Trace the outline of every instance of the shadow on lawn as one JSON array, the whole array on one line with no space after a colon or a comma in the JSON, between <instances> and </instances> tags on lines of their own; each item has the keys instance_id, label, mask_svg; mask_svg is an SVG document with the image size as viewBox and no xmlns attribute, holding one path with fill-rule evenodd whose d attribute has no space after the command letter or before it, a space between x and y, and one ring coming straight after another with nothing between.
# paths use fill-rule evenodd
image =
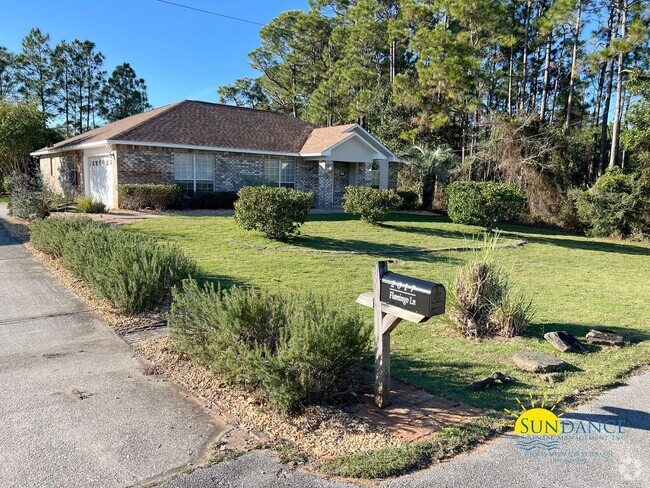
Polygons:
<instances>
[{"instance_id":1,"label":"shadow on lawn","mask_svg":"<svg viewBox=\"0 0 650 488\"><path fill-rule=\"evenodd\" d=\"M428 262L443 261L454 264L460 262L458 259L450 257L447 252L430 252L422 251L422 247L405 246L400 244L386 244L367 241L343 239L339 239L316 236L302 236L288 241L290 245L301 248L308 248L317 251L340 251L343 256L348 252L387 258L392 259L401 259L411 261L424 261ZM332 253L332 257L338 254Z\"/></svg>"},{"instance_id":2,"label":"shadow on lawn","mask_svg":"<svg viewBox=\"0 0 650 488\"><path fill-rule=\"evenodd\" d=\"M422 227L414 225L403 225L388 223L381 223L380 227L409 234L418 234L432 237L458 239L460 246L473 243L477 236L482 240L483 232L478 230L474 233L427 227Z\"/></svg>"},{"instance_id":3,"label":"shadow on lawn","mask_svg":"<svg viewBox=\"0 0 650 488\"><path fill-rule=\"evenodd\" d=\"M590 345L585 342L585 336L591 329L605 330L609 330L621 335L626 343L636 344L650 339L650 331L606 325L589 325L561 323L544 323L540 324L532 324L528 327L526 335L530 337L535 337L543 340L544 333L555 331L565 331L574 336L583 343L586 349L590 352L594 352L600 350L601 346Z\"/></svg>"},{"instance_id":4,"label":"shadow on lawn","mask_svg":"<svg viewBox=\"0 0 650 488\"><path fill-rule=\"evenodd\" d=\"M212 284L216 290L220 287L225 290L230 288L234 286L243 287L250 287L251 285L245 282L230 276L218 275L202 274L198 276L197 275L196 279L200 286Z\"/></svg>"},{"instance_id":5,"label":"shadow on lawn","mask_svg":"<svg viewBox=\"0 0 650 488\"><path fill-rule=\"evenodd\" d=\"M501 411L505 408L511 408L514 401L514 394L508 394L506 390L528 388L530 385L521 381L509 371L502 371L512 376L512 382L498 385L488 389L478 391L470 390L468 385L473 381L481 379L487 375L481 365L467 361L451 361L440 362L433 359L429 362L415 359L394 352L391 357L391 371L395 378L422 389L432 394L478 407L484 409L493 409Z\"/></svg>"},{"instance_id":6,"label":"shadow on lawn","mask_svg":"<svg viewBox=\"0 0 650 488\"><path fill-rule=\"evenodd\" d=\"M499 228L509 233L507 235L517 238L528 240L532 244L540 244L556 246L571 249L634 255L650 255L650 247L632 244L627 244L611 241L600 241L585 237L581 237L571 233L546 229L528 228L517 226L504 225Z\"/></svg>"}]
</instances>

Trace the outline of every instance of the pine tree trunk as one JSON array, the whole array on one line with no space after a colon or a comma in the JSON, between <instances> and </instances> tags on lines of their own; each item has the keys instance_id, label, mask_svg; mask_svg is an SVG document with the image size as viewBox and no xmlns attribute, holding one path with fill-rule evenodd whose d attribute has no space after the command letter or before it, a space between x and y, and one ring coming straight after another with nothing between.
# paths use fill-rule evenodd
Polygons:
<instances>
[{"instance_id":1,"label":"pine tree trunk","mask_svg":"<svg viewBox=\"0 0 650 488\"><path fill-rule=\"evenodd\" d=\"M605 83L608 63L604 62L600 67L596 101L595 103L594 114L592 122L592 127L597 127L600 122L600 117L604 92ZM607 26L606 38L604 50L608 49L611 43L614 17L614 10L610 8L610 13Z\"/></svg>"},{"instance_id":2,"label":"pine tree trunk","mask_svg":"<svg viewBox=\"0 0 650 488\"><path fill-rule=\"evenodd\" d=\"M566 44L566 35L564 35L561 45L562 46L558 57L556 74L554 84L552 99L551 112L550 121L553 122L555 121L555 114L557 103L557 98L559 90L559 80L561 75L564 57L564 52Z\"/></svg>"},{"instance_id":3,"label":"pine tree trunk","mask_svg":"<svg viewBox=\"0 0 650 488\"><path fill-rule=\"evenodd\" d=\"M609 60L609 64L606 82L606 88L602 114L601 129L600 152L600 165L598 175L602 174L607 163L608 150L608 127L609 109L613 84L614 59Z\"/></svg>"},{"instance_id":4,"label":"pine tree trunk","mask_svg":"<svg viewBox=\"0 0 650 488\"><path fill-rule=\"evenodd\" d=\"M622 84L625 59L625 52L621 49L618 55L617 80L617 93L615 107L615 113L613 122L612 139L610 153L609 167L615 166L618 156L621 115L621 111L623 96L623 88ZM620 0L619 6L621 31L620 39L625 40L627 33L627 20L628 0Z\"/></svg>"},{"instance_id":5,"label":"pine tree trunk","mask_svg":"<svg viewBox=\"0 0 650 488\"><path fill-rule=\"evenodd\" d=\"M522 60L522 78L519 96L519 101L518 112L522 114L525 110L526 90L528 79L528 54L529 32L531 5L531 0L528 0L526 4L526 13L524 31L525 31L524 40Z\"/></svg>"},{"instance_id":6,"label":"pine tree trunk","mask_svg":"<svg viewBox=\"0 0 650 488\"><path fill-rule=\"evenodd\" d=\"M513 74L514 48L511 46L510 50L509 63L508 85L507 102L507 112L509 116L513 116L512 107L513 81Z\"/></svg>"},{"instance_id":7,"label":"pine tree trunk","mask_svg":"<svg viewBox=\"0 0 650 488\"><path fill-rule=\"evenodd\" d=\"M548 89L550 74L550 55L552 44L552 32L547 38L546 46L545 50L544 73L542 92L540 110L540 117L543 122L546 114L547 104Z\"/></svg>"},{"instance_id":8,"label":"pine tree trunk","mask_svg":"<svg viewBox=\"0 0 650 488\"><path fill-rule=\"evenodd\" d=\"M575 26L572 53L572 57L570 77L565 126L565 134L569 135L570 132L571 116L573 105L573 99L577 74L576 70L577 58L577 53L581 22L582 4L582 0L578 1L578 11Z\"/></svg>"}]
</instances>

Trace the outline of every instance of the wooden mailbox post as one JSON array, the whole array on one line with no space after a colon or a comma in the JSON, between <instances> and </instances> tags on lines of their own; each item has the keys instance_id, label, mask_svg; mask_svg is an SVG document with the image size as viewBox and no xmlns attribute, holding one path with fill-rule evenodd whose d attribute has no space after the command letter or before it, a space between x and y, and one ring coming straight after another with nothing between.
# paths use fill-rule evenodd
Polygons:
<instances>
[{"instance_id":1,"label":"wooden mailbox post","mask_svg":"<svg viewBox=\"0 0 650 488\"><path fill-rule=\"evenodd\" d=\"M442 285L388 272L388 261L379 261L373 270L373 291L363 293L355 300L360 304L374 309L375 361L375 404L380 408L387 407L390 403L390 332L403 320L418 323L424 322L432 316L445 313L445 289Z\"/></svg>"}]
</instances>

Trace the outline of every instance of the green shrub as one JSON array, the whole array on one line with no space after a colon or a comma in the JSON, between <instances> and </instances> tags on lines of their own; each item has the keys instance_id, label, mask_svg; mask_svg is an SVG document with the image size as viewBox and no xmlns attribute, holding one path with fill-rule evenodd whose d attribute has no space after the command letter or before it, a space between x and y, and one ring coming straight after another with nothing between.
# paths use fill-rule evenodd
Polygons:
<instances>
[{"instance_id":1,"label":"green shrub","mask_svg":"<svg viewBox=\"0 0 650 488\"><path fill-rule=\"evenodd\" d=\"M456 182L445 187L449 197L447 208L449 216L453 222L472 225L481 225L490 231L496 222L516 220L523 211L526 204L526 197L524 192L515 185L491 182L472 182Z\"/></svg>"},{"instance_id":2,"label":"green shrub","mask_svg":"<svg viewBox=\"0 0 650 488\"><path fill-rule=\"evenodd\" d=\"M85 213L105 213L106 207L104 203L100 201L93 200L91 196L85 196L87 197L77 199L75 203L76 209L78 212Z\"/></svg>"},{"instance_id":3,"label":"green shrub","mask_svg":"<svg viewBox=\"0 0 650 488\"><path fill-rule=\"evenodd\" d=\"M400 197L402 199L402 203L400 207L401 210L417 210L420 206L420 199L418 193L414 191L397 191L397 193Z\"/></svg>"},{"instance_id":4,"label":"green shrub","mask_svg":"<svg viewBox=\"0 0 650 488\"><path fill-rule=\"evenodd\" d=\"M246 230L256 230L261 232L270 239L285 240L294 235L299 234L299 228L307 219L313 200L313 193L294 190L286 188L273 188L265 186L243 187L238 194L238 199L235 203L235 221Z\"/></svg>"},{"instance_id":5,"label":"green shrub","mask_svg":"<svg viewBox=\"0 0 650 488\"><path fill-rule=\"evenodd\" d=\"M625 174L621 168L616 167L608 169L606 173L599 178L591 189L586 191L576 191L572 193L578 218L580 222L586 229L587 234L594 236L627 237L634 233L642 233L647 230L644 215L648 209L650 196L644 186L636 180L634 174Z\"/></svg>"},{"instance_id":6,"label":"green shrub","mask_svg":"<svg viewBox=\"0 0 650 488\"><path fill-rule=\"evenodd\" d=\"M286 411L295 410L309 404L337 401L349 393L359 365L368 352L370 328L364 325L359 315L342 312L316 296L285 293L272 294L268 292L234 287L226 291L216 290L211 286L201 287L193 280L187 280L182 291L174 291L172 309L168 319L170 335L175 347L188 353L193 361L206 366L229 381L254 390L256 395L264 397L272 404Z\"/></svg>"},{"instance_id":7,"label":"green shrub","mask_svg":"<svg viewBox=\"0 0 650 488\"><path fill-rule=\"evenodd\" d=\"M219 192L198 192L192 197L185 199L185 204L188 208L195 209L234 209L234 204L238 197L237 192L221 191Z\"/></svg>"},{"instance_id":8,"label":"green shrub","mask_svg":"<svg viewBox=\"0 0 650 488\"><path fill-rule=\"evenodd\" d=\"M528 326L533 315L532 301L519 292L514 291L504 270L494 261L493 256L498 240L498 236L484 239L483 254L477 254L460 268L452 287L452 310L450 314L460 332L467 337L480 337L494 335L509 337L522 334Z\"/></svg>"},{"instance_id":9,"label":"green shrub","mask_svg":"<svg viewBox=\"0 0 650 488\"><path fill-rule=\"evenodd\" d=\"M43 187L41 176L37 173L29 177L18 173L14 173L7 177L8 185L11 189L10 198L8 208L11 215L19 219L42 219L49 215L52 210L56 207L57 202L57 198Z\"/></svg>"},{"instance_id":10,"label":"green shrub","mask_svg":"<svg viewBox=\"0 0 650 488\"><path fill-rule=\"evenodd\" d=\"M64 266L81 278L93 289L98 296L108 300L124 312L132 313L153 308L161 304L168 295L171 288L196 272L196 264L185 256L178 247L160 244L150 238L95 222L85 216L73 218L51 218L36 224L33 229L32 240L37 248L63 259Z\"/></svg>"},{"instance_id":11,"label":"green shrub","mask_svg":"<svg viewBox=\"0 0 650 488\"><path fill-rule=\"evenodd\" d=\"M10 176L3 176L2 179L2 183L0 186L0 193L10 194L12 191L12 186Z\"/></svg>"},{"instance_id":12,"label":"green shrub","mask_svg":"<svg viewBox=\"0 0 650 488\"><path fill-rule=\"evenodd\" d=\"M375 224L382 220L384 220L390 211L398 209L403 204L403 200L394 190L390 189L379 190L368 187L347 186L343 198L343 208L346 213L360 215L361 219L370 223Z\"/></svg>"},{"instance_id":13,"label":"green shrub","mask_svg":"<svg viewBox=\"0 0 650 488\"><path fill-rule=\"evenodd\" d=\"M106 224L95 221L88 217L76 217L72 218L52 217L38 221L32 226L30 236L30 242L38 249L58 258L62 257L65 243L70 240L74 240L79 233L88 228L101 228L106 227Z\"/></svg>"},{"instance_id":14,"label":"green shrub","mask_svg":"<svg viewBox=\"0 0 650 488\"><path fill-rule=\"evenodd\" d=\"M195 264L183 254L178 247L159 244L152 239L116 228L105 227L103 228L86 228L65 243L63 253L64 265L83 278L99 297L107 299L124 312L132 313L153 308L161 304L168 295L171 288L197 271Z\"/></svg>"},{"instance_id":15,"label":"green shrub","mask_svg":"<svg viewBox=\"0 0 650 488\"><path fill-rule=\"evenodd\" d=\"M183 190L179 185L171 184L125 184L118 187L118 198L120 208L135 210L150 209L161 211L166 209L179 207L183 197Z\"/></svg>"}]
</instances>

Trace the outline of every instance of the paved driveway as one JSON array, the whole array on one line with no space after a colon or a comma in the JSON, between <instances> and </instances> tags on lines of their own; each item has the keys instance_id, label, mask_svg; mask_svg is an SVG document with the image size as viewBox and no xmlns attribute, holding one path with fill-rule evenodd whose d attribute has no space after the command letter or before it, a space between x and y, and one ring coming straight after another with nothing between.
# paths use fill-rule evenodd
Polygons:
<instances>
[{"instance_id":1,"label":"paved driveway","mask_svg":"<svg viewBox=\"0 0 650 488\"><path fill-rule=\"evenodd\" d=\"M126 344L119 338L79 300L45 271L22 246L11 239L0 222L0 487L84 486L119 487L137 485L196 461L204 455L206 447L225 426L215 424L202 408L188 399L170 383L159 378L143 374L143 364Z\"/></svg>"}]
</instances>

